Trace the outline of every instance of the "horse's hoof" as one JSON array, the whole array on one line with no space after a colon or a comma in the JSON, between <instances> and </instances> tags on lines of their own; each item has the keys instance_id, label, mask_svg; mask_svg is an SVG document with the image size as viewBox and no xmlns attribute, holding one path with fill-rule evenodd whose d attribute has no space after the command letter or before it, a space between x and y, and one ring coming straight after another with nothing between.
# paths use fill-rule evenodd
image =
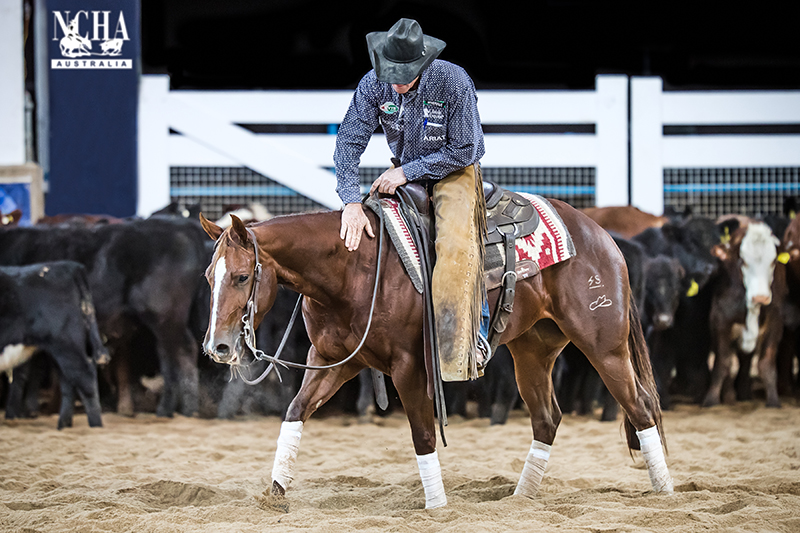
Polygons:
<instances>
[{"instance_id":1,"label":"horse's hoof","mask_svg":"<svg viewBox=\"0 0 800 533\"><path fill-rule=\"evenodd\" d=\"M259 507L265 510L271 510L285 513L289 513L289 501L284 495L286 490L274 481L272 487L260 495L256 495L255 498Z\"/></svg>"},{"instance_id":2,"label":"horse's hoof","mask_svg":"<svg viewBox=\"0 0 800 533\"><path fill-rule=\"evenodd\" d=\"M277 481L273 481L273 483L271 489L271 493L273 496L277 496L281 497L285 496L285 490Z\"/></svg>"}]
</instances>

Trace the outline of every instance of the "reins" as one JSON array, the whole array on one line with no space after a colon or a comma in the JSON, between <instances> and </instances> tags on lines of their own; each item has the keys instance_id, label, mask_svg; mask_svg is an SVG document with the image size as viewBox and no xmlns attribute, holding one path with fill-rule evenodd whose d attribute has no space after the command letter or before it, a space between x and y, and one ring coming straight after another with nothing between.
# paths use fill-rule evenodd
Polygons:
<instances>
[{"instance_id":1,"label":"reins","mask_svg":"<svg viewBox=\"0 0 800 533\"><path fill-rule=\"evenodd\" d=\"M252 381L239 374L243 381L250 386L260 383L274 367L280 381L283 381L275 365L280 365L286 368L295 368L309 370L321 370L330 369L345 364L354 358L363 346L369 333L373 317L380 278L381 257L383 249L384 229L384 216L382 210L379 214L379 239L375 281L369 315L365 331L359 344L351 354L341 361L327 365L315 366L281 360L279 358L298 314L303 295L299 296L283 337L275 355L269 355L256 347L255 333L252 327L257 311L257 297L262 271L262 266L259 260L258 244L254 233L250 228L246 228L253 242L255 254L255 262L253 272L254 280L242 319L245 344L251 351L256 360L269 362L270 364L259 377Z\"/></svg>"}]
</instances>

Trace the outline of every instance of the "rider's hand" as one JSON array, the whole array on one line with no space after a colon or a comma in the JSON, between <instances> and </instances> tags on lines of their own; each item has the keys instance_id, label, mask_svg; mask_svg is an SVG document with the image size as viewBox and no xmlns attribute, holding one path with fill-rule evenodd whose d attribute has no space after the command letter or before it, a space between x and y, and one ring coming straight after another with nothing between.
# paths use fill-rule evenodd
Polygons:
<instances>
[{"instance_id":1,"label":"rider's hand","mask_svg":"<svg viewBox=\"0 0 800 533\"><path fill-rule=\"evenodd\" d=\"M346 248L350 251L355 251L358 247L361 239L362 231L366 231L369 237L375 237L374 233L368 218L364 213L360 203L347 203L342 211L340 236L345 242Z\"/></svg>"},{"instance_id":2,"label":"rider's hand","mask_svg":"<svg viewBox=\"0 0 800 533\"><path fill-rule=\"evenodd\" d=\"M397 187L406 184L408 180L405 175L402 166L390 169L385 172L377 179L373 183L370 190L371 195L377 189L380 193L389 194L394 194Z\"/></svg>"}]
</instances>

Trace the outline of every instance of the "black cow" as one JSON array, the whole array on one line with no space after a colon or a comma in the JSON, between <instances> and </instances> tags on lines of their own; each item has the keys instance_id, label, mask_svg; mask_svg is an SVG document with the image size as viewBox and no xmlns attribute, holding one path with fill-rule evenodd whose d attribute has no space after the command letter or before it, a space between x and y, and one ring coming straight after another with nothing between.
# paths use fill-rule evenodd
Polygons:
<instances>
[{"instance_id":1,"label":"black cow","mask_svg":"<svg viewBox=\"0 0 800 533\"><path fill-rule=\"evenodd\" d=\"M694 402L700 402L710 382L710 373L707 362L710 350L709 319L712 295L719 266L718 260L711 252L713 246L720 242L721 229L711 220L705 217L692 216L680 222L667 224L660 228L646 230L632 239L643 245L649 256L654 257L661 255L677 259L683 269L684 276L680 285L681 296L674 317L672 327L661 330L652 329L647 339L653 365L662 381L660 389L662 406L669 407L673 395L685 397ZM666 390L666 382L674 369L675 376Z\"/></svg>"},{"instance_id":2,"label":"black cow","mask_svg":"<svg viewBox=\"0 0 800 533\"><path fill-rule=\"evenodd\" d=\"M499 345L485 369L484 376L474 381L456 382L444 382L444 390L447 413L467 416L467 400L473 400L477 403L479 418L490 418L490 425L505 424L511 411L519 401L519 394L515 379L513 359L509 350L505 345Z\"/></svg>"},{"instance_id":3,"label":"black cow","mask_svg":"<svg viewBox=\"0 0 800 533\"><path fill-rule=\"evenodd\" d=\"M20 265L67 258L86 265L91 291L96 303L98 326L107 339L117 365L118 411L125 414L133 414L134 408L127 369L131 358L152 356L148 353L132 353L131 332L143 327L154 337L160 370L165 384L156 412L160 416L171 416L178 407L183 415L192 415L198 410L198 345L189 328L191 311L198 285L204 282L203 273L207 264L206 237L198 222L181 219L156 218L92 227L47 227L13 228L0 232L0 265Z\"/></svg>"},{"instance_id":4,"label":"black cow","mask_svg":"<svg viewBox=\"0 0 800 533\"><path fill-rule=\"evenodd\" d=\"M59 429L72 426L76 391L86 410L90 427L102 426L96 364L107 362L108 355L101 341L95 317L95 311L84 268L81 264L70 261L58 261L31 265L23 267L0 267L0 344L3 348L0 358L0 370L7 370L23 362L24 357L40 350L50 356L60 377L62 399L58 424ZM14 371L15 379L7 405L6 418L15 418L21 404L26 372Z\"/></svg>"}]
</instances>

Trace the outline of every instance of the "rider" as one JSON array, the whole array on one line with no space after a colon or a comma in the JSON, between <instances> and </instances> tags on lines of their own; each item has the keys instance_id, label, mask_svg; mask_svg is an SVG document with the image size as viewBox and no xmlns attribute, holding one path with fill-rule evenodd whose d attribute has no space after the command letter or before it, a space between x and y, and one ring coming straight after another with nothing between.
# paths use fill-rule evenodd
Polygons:
<instances>
[{"instance_id":1,"label":"rider","mask_svg":"<svg viewBox=\"0 0 800 533\"><path fill-rule=\"evenodd\" d=\"M423 34L418 21L402 18L387 31L367 34L368 51L374 68L361 79L338 132L334 157L338 193L344 204L340 235L349 251L357 250L363 231L373 238L375 233L362 209L358 169L360 158L379 123L382 127L390 148L400 165L387 170L373 182L370 192L393 194L397 187L411 181L425 184L433 201L436 227L436 262L433 273L432 292L442 377L446 382L478 378L477 366L486 356L485 335L478 334L482 311L486 313L483 265L482 238L485 231L485 207L479 163L484 153L484 142L473 81L461 67L436 58L445 47L444 41Z\"/></svg>"}]
</instances>

